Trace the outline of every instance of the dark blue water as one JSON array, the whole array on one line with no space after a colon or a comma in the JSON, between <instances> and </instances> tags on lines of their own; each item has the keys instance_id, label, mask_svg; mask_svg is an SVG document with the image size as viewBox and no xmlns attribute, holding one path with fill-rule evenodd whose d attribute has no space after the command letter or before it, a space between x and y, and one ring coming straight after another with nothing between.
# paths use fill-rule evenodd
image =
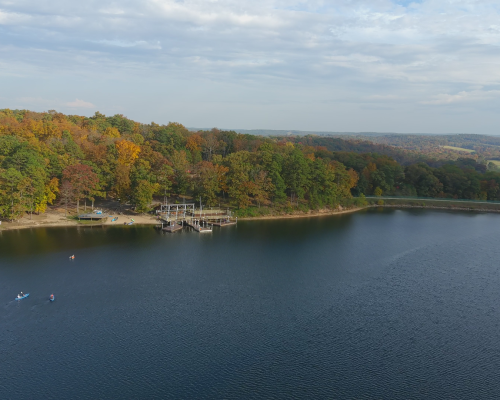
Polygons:
<instances>
[{"instance_id":1,"label":"dark blue water","mask_svg":"<svg viewBox=\"0 0 500 400\"><path fill-rule=\"evenodd\" d=\"M0 399L109 399L113 398L232 399L333 399L500 399L500 215L487 214L386 210L312 219L238 222L238 226L215 230L211 235L186 232L165 235L149 227L83 228L57 228L4 232L0 236ZM20 290L31 293L28 299L18 302L12 301ZM50 294L55 293L56 302L47 301Z\"/></svg>"}]
</instances>

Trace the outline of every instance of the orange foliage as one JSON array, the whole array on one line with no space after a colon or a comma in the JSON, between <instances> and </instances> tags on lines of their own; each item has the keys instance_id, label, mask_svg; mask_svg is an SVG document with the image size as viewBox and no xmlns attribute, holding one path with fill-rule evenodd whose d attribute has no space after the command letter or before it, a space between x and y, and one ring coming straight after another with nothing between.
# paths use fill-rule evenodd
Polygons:
<instances>
[{"instance_id":1,"label":"orange foliage","mask_svg":"<svg viewBox=\"0 0 500 400\"><path fill-rule=\"evenodd\" d=\"M201 146L203 142L203 140L200 135L196 134L191 136L187 139L186 148L192 152L197 151L201 151Z\"/></svg>"}]
</instances>

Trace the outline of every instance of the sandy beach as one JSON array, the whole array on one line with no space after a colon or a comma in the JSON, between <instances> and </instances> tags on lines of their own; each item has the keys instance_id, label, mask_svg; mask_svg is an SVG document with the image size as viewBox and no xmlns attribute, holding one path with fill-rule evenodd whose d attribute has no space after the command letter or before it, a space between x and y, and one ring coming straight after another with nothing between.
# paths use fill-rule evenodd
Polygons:
<instances>
[{"instance_id":1,"label":"sandy beach","mask_svg":"<svg viewBox=\"0 0 500 400\"><path fill-rule=\"evenodd\" d=\"M105 220L107 221L91 223L81 223L65 216L64 210L54 208L50 208L46 213L38 215L33 214L31 217L28 215L18 220L11 222L2 221L0 227L0 231L41 227L50 227L85 226L98 226L123 225L134 220L134 224L147 225L153 225L157 224L157 220L155 216L151 215L135 215L125 214L127 215L112 214L104 213L107 215L111 215L114 217L118 217L118 220L112 222L110 216ZM72 216L77 214L73 212L68 215Z\"/></svg>"},{"instance_id":2,"label":"sandy beach","mask_svg":"<svg viewBox=\"0 0 500 400\"><path fill-rule=\"evenodd\" d=\"M18 220L11 222L2 221L0 227L0 231L45 227L93 226L124 226L124 223L128 223L134 220L134 225L154 225L158 224L157 216L144 214L134 214L128 210L124 213L103 213L114 217L118 217L117 221L111 222L112 218L108 216L107 221L91 223L81 223L73 219L69 219L65 214L65 210L57 207L51 207L46 213L38 215L33 214L31 217L28 215ZM275 215L256 217L238 218L238 220L263 220L304 218L319 217L344 214L355 212L364 208L357 208L338 210L330 210L326 209L315 212ZM76 210L72 210L69 214L70 217L76 215Z\"/></svg>"}]
</instances>

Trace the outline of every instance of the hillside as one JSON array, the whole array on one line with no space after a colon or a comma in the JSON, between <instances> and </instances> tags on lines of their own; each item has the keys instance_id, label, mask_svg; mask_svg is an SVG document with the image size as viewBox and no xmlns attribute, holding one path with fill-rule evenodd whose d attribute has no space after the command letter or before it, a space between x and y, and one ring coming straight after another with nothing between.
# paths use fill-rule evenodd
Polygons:
<instances>
[{"instance_id":1,"label":"hillside","mask_svg":"<svg viewBox=\"0 0 500 400\"><path fill-rule=\"evenodd\" d=\"M314 136L266 137L216 129L194 132L175 122L166 125L138 123L121 115L107 116L97 112L93 117L66 115L53 111L38 113L25 110L0 110L0 215L5 219L15 219L27 212L43 213L49 204L57 203L65 207L76 205L83 201L107 198L133 206L138 213L150 210L153 198L179 200L183 197L200 198L206 206L222 204L234 207L239 215L268 212L272 209L287 212L294 210L305 211L364 203L363 198L354 200L351 195L414 195L431 197L499 200L500 172L486 170L486 165L470 157L438 162L417 151L359 139L351 140Z\"/></svg>"}]
</instances>

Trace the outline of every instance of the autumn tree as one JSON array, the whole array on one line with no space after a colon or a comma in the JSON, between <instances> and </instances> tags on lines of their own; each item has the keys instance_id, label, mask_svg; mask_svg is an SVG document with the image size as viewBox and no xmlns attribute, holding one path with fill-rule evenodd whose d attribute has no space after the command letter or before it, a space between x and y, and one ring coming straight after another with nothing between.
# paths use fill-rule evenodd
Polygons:
<instances>
[{"instance_id":1,"label":"autumn tree","mask_svg":"<svg viewBox=\"0 0 500 400\"><path fill-rule=\"evenodd\" d=\"M271 179L266 171L260 170L254 179L255 186L253 194L254 198L257 203L260 209L261 204L264 205L270 205L270 198L275 188L274 184L273 184Z\"/></svg>"},{"instance_id":2,"label":"autumn tree","mask_svg":"<svg viewBox=\"0 0 500 400\"><path fill-rule=\"evenodd\" d=\"M67 167L63 172L63 181L67 181L71 185L72 191L72 198L77 204L77 213L79 213L79 203L81 199L90 197L98 186L99 181L97 175L92 170L90 166L83 164L76 164Z\"/></svg>"},{"instance_id":3,"label":"autumn tree","mask_svg":"<svg viewBox=\"0 0 500 400\"><path fill-rule=\"evenodd\" d=\"M250 179L250 172L252 168L252 164L250 162L250 153L246 151L241 151L229 155L225 160L229 171L227 175L228 190L228 194L232 199L234 204L238 206L238 208L245 209L251 204L252 199L251 197L255 190L255 184Z\"/></svg>"},{"instance_id":4,"label":"autumn tree","mask_svg":"<svg viewBox=\"0 0 500 400\"><path fill-rule=\"evenodd\" d=\"M141 150L139 146L127 140L121 140L114 142L118 153L118 163L123 165L128 166L132 165L139 156L140 150Z\"/></svg>"},{"instance_id":5,"label":"autumn tree","mask_svg":"<svg viewBox=\"0 0 500 400\"><path fill-rule=\"evenodd\" d=\"M217 166L208 161L202 161L196 165L196 187L197 193L202 199L204 203L210 206L214 206L217 202L217 195L221 190L218 169L217 171Z\"/></svg>"}]
</instances>

